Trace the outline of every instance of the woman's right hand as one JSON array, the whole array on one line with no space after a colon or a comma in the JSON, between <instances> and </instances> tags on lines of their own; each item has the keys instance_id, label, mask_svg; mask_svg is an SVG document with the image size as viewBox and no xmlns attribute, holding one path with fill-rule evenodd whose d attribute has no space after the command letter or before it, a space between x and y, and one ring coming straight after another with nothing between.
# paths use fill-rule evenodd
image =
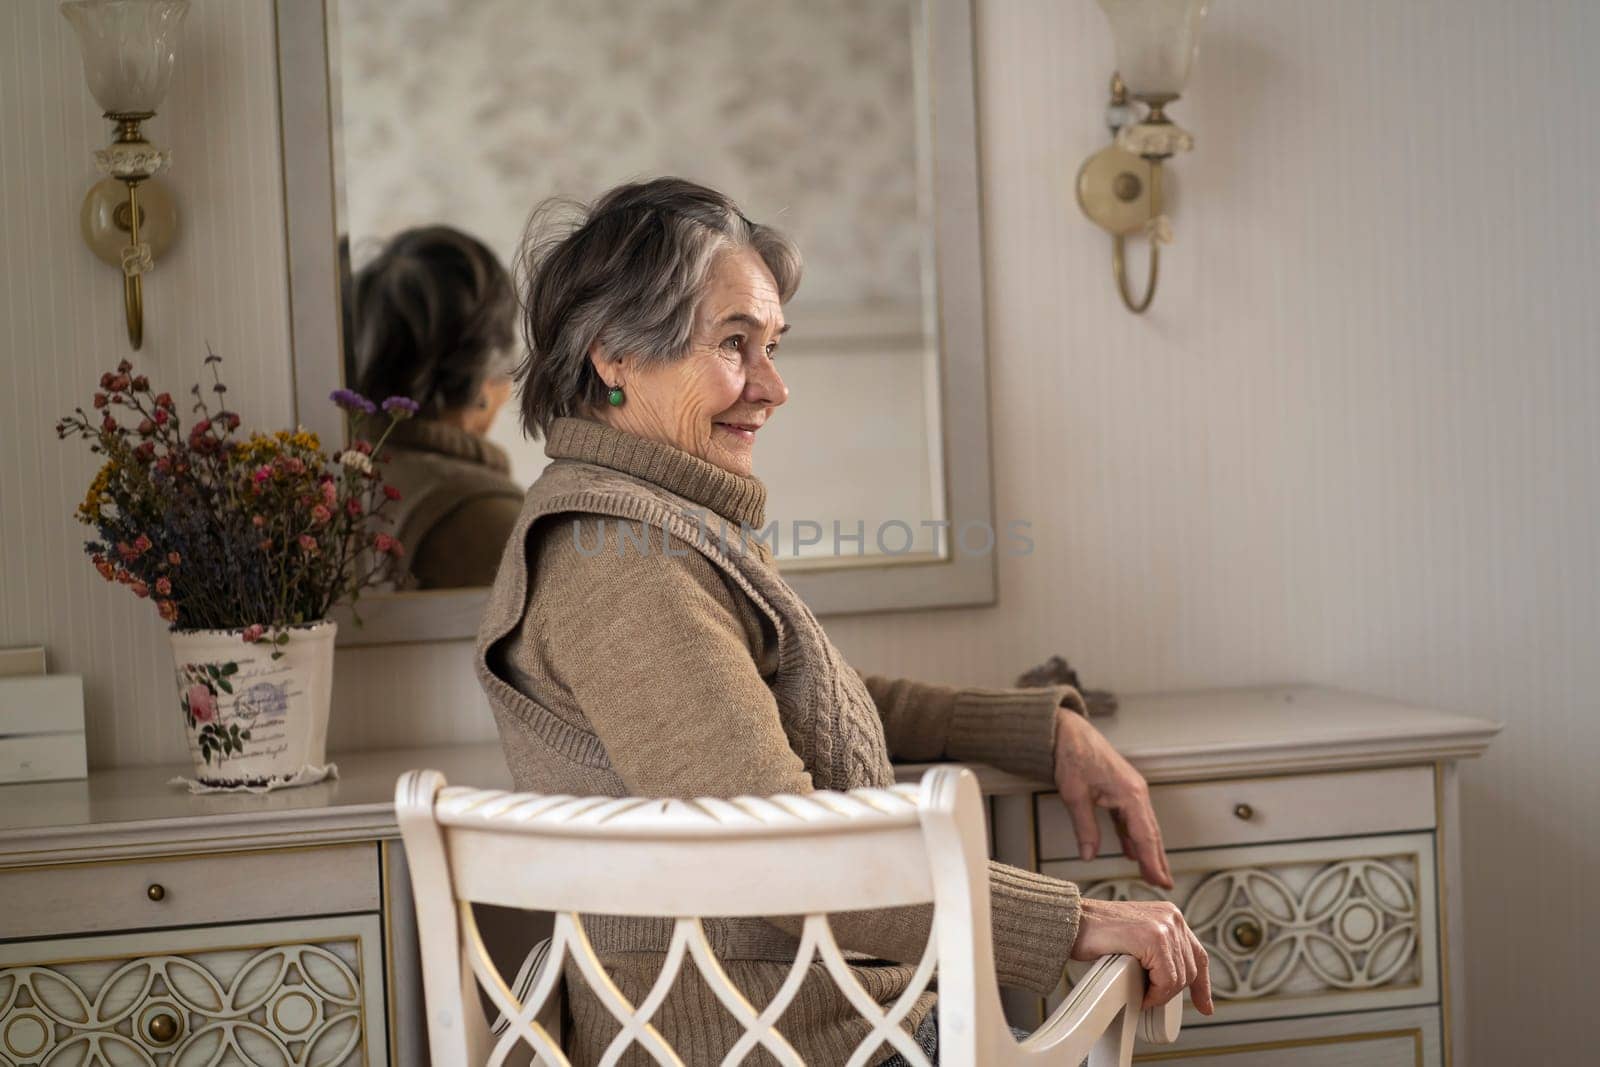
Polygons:
<instances>
[{"instance_id":1,"label":"woman's right hand","mask_svg":"<svg viewBox=\"0 0 1600 1067\"><path fill-rule=\"evenodd\" d=\"M1089 963L1105 955L1126 954L1138 959L1150 978L1143 1006L1147 1008L1165 1003L1189 988L1194 1006L1204 1015L1212 1015L1214 1008L1210 985L1208 955L1195 934L1191 931L1177 906L1165 901L1106 901L1082 898L1078 934L1070 954L1072 959Z\"/></svg>"}]
</instances>

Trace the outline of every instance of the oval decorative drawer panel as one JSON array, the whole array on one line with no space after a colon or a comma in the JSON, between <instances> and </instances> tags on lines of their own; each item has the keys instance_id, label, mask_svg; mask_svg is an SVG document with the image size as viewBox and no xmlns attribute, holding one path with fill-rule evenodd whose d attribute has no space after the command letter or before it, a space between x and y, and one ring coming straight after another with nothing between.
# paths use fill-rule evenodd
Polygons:
<instances>
[{"instance_id":1,"label":"oval decorative drawer panel","mask_svg":"<svg viewBox=\"0 0 1600 1067\"><path fill-rule=\"evenodd\" d=\"M0 1063L60 1067L337 1067L385 1063L379 916L367 915L19 943L0 946Z\"/></svg>"},{"instance_id":2,"label":"oval decorative drawer panel","mask_svg":"<svg viewBox=\"0 0 1600 1067\"><path fill-rule=\"evenodd\" d=\"M1210 1020L1186 1007L1185 1026L1437 1003L1438 998L1433 835L1422 833L1170 853L1176 887L1170 893L1140 882L1136 868L1120 857L1098 861L1042 864L1042 872L1078 882L1085 896L1102 899L1173 900L1208 951L1217 1012Z\"/></svg>"}]
</instances>

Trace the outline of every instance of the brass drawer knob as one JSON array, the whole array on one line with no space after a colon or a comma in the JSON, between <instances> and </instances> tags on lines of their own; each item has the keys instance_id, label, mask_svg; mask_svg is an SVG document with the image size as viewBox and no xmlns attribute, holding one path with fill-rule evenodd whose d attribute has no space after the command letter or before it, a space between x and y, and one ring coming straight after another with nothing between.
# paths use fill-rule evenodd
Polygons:
<instances>
[{"instance_id":1,"label":"brass drawer knob","mask_svg":"<svg viewBox=\"0 0 1600 1067\"><path fill-rule=\"evenodd\" d=\"M164 886L158 883L152 883L147 887L146 894L149 900L156 902L160 902L164 900L166 893Z\"/></svg>"},{"instance_id":2,"label":"brass drawer knob","mask_svg":"<svg viewBox=\"0 0 1600 1067\"><path fill-rule=\"evenodd\" d=\"M1236 804L1233 810L1234 815L1239 819L1243 821L1248 821L1254 818L1255 812L1252 806L1246 803Z\"/></svg>"},{"instance_id":3,"label":"brass drawer knob","mask_svg":"<svg viewBox=\"0 0 1600 1067\"><path fill-rule=\"evenodd\" d=\"M146 1026L147 1034L152 1041L159 1044L166 1044L174 1040L178 1032L178 1021L173 1015L166 1013L161 1013L150 1018Z\"/></svg>"},{"instance_id":4,"label":"brass drawer knob","mask_svg":"<svg viewBox=\"0 0 1600 1067\"><path fill-rule=\"evenodd\" d=\"M1262 940L1262 930L1259 924L1250 920L1243 920L1234 925L1231 932L1234 940L1241 948L1249 950L1259 946Z\"/></svg>"}]
</instances>

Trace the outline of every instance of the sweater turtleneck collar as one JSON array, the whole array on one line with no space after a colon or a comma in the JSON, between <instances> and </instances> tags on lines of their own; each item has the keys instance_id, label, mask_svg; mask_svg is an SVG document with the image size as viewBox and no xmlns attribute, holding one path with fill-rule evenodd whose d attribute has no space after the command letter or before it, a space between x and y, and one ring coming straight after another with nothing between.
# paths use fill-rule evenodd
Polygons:
<instances>
[{"instance_id":1,"label":"sweater turtleneck collar","mask_svg":"<svg viewBox=\"0 0 1600 1067\"><path fill-rule=\"evenodd\" d=\"M766 487L757 478L735 474L676 448L642 438L591 419L564 417L556 419L548 432L545 453L552 459L571 459L607 467L645 480L711 510L726 520L759 530L765 522Z\"/></svg>"}]
</instances>

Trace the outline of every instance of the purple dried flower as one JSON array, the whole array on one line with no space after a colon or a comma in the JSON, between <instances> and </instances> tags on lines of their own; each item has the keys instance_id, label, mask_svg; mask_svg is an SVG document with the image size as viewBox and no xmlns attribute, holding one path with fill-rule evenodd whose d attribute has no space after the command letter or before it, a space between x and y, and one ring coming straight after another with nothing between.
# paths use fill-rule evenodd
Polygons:
<instances>
[{"instance_id":1,"label":"purple dried flower","mask_svg":"<svg viewBox=\"0 0 1600 1067\"><path fill-rule=\"evenodd\" d=\"M402 396L390 396L382 402L382 410L395 418L407 418L418 413L420 406L417 402L408 397Z\"/></svg>"},{"instance_id":2,"label":"purple dried flower","mask_svg":"<svg viewBox=\"0 0 1600 1067\"><path fill-rule=\"evenodd\" d=\"M353 390L342 388L334 391L330 394L330 399L339 407L350 412L359 412L370 415L377 412L378 408L373 402Z\"/></svg>"}]
</instances>

